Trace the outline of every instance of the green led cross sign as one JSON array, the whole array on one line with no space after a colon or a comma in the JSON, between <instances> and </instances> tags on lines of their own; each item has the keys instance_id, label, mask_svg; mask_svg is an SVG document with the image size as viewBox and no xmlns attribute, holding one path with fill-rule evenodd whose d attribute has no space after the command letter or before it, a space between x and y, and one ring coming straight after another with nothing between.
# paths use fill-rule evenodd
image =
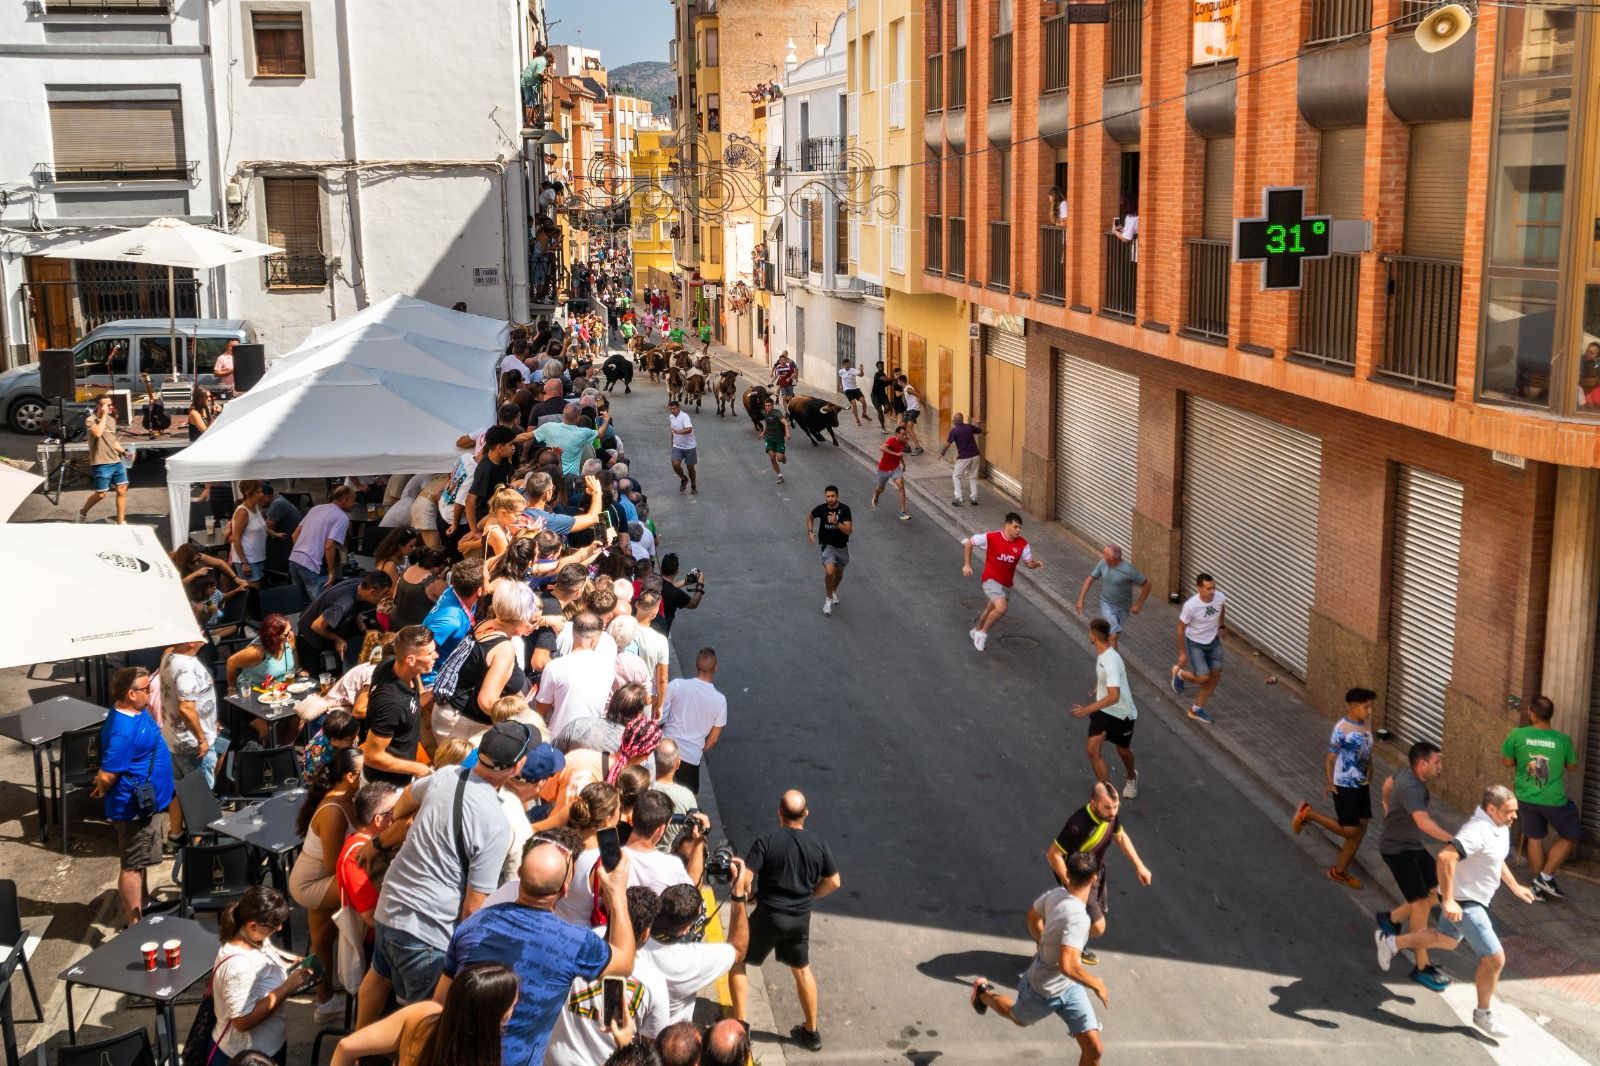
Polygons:
<instances>
[{"instance_id":1,"label":"green led cross sign","mask_svg":"<svg viewBox=\"0 0 1600 1066\"><path fill-rule=\"evenodd\" d=\"M1235 220L1234 258L1236 262L1258 261L1262 263L1262 290L1292 290L1301 288L1303 260L1329 258L1332 217L1328 216L1304 216L1304 187L1269 187L1263 191L1263 217Z\"/></svg>"}]
</instances>

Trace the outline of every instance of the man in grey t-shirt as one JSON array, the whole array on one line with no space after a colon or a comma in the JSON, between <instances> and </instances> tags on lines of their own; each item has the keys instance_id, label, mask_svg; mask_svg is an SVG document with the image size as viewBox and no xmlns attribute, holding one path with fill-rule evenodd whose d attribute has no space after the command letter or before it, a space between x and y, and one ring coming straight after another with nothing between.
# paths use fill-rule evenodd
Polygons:
<instances>
[{"instance_id":1,"label":"man in grey t-shirt","mask_svg":"<svg viewBox=\"0 0 1600 1066\"><path fill-rule=\"evenodd\" d=\"M1399 771L1386 781L1382 791L1384 820L1379 839L1379 853L1393 875L1405 903L1390 912L1377 912L1376 919L1383 934L1395 935L1402 923L1407 931L1426 929L1432 907L1438 902L1436 862L1423 844L1428 837L1447 844L1452 837L1429 814L1430 793L1427 784L1442 772L1442 756L1439 747L1427 741L1418 741L1410 747L1408 767ZM1419 984L1442 993L1449 980L1429 963L1425 946L1414 949L1416 965L1409 976Z\"/></svg>"},{"instance_id":2,"label":"man in grey t-shirt","mask_svg":"<svg viewBox=\"0 0 1600 1066\"><path fill-rule=\"evenodd\" d=\"M991 1007L1020 1027L1030 1026L1053 1014L1061 1018L1079 1044L1084 1061L1098 1062L1103 1054L1100 1025L1085 989L1092 990L1105 1006L1108 994L1104 982L1087 972L1081 957L1091 928L1086 903L1099 867L1092 853L1078 852L1066 858L1067 887L1049 890L1035 901L1027 916L1028 927L1038 946L1028 969L1019 976L1016 999L1000 995L984 977L974 981L970 1001L977 1014L985 1014Z\"/></svg>"},{"instance_id":3,"label":"man in grey t-shirt","mask_svg":"<svg viewBox=\"0 0 1600 1066\"><path fill-rule=\"evenodd\" d=\"M1102 558L1083 582L1076 603L1076 610L1081 616L1089 589L1096 580L1100 581L1100 612L1111 628L1111 646L1115 649L1119 635L1130 616L1141 610L1150 592L1149 582L1141 572L1124 560L1121 547L1107 544L1102 551ZM1138 588L1137 601L1134 595L1134 588Z\"/></svg>"},{"instance_id":4,"label":"man in grey t-shirt","mask_svg":"<svg viewBox=\"0 0 1600 1066\"><path fill-rule=\"evenodd\" d=\"M418 1003L431 997L444 967L446 952L457 923L475 911L498 885L512 839L498 792L520 769L537 736L524 724L509 720L493 726L480 741L478 764L471 770L444 768L409 785L396 804L393 821L368 847L394 858L385 877L374 915L375 932L373 962L360 988L358 1028L377 1020L383 1011L391 987L401 1004Z\"/></svg>"}]
</instances>

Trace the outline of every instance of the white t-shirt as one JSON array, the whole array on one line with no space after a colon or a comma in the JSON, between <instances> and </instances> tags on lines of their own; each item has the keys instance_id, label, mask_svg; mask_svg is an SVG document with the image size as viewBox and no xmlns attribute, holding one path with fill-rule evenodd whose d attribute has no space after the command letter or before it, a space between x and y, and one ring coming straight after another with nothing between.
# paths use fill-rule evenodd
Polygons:
<instances>
[{"instance_id":1,"label":"white t-shirt","mask_svg":"<svg viewBox=\"0 0 1600 1066\"><path fill-rule=\"evenodd\" d=\"M215 685L210 671L195 657L174 653L171 658L171 670L177 693L177 699L171 701L163 717L164 730L170 750L182 754L194 754L198 748L198 739L190 732L178 711L178 700L193 702L208 745L214 744L218 734L217 707Z\"/></svg>"},{"instance_id":2,"label":"white t-shirt","mask_svg":"<svg viewBox=\"0 0 1600 1066\"><path fill-rule=\"evenodd\" d=\"M228 1024L229 1020L249 1013L257 1003L287 979L286 962L268 938L258 950L225 945L219 950L213 971L212 989L217 1019L212 1035L222 1054L232 1057L246 1050L256 1050L272 1056L285 1045L287 1037L287 1017L283 1010L276 1011L247 1031L241 1031Z\"/></svg>"},{"instance_id":3,"label":"white t-shirt","mask_svg":"<svg viewBox=\"0 0 1600 1066\"><path fill-rule=\"evenodd\" d=\"M568 998L552 1029L544 1060L544 1066L590 1066L605 1062L617 1047L603 1026L603 982L576 978L571 987ZM624 1005L634 1020L637 1035L652 1040L668 1023L669 1000L664 976L641 954L636 954L633 972L626 980ZM592 930L603 940L606 936L606 927L600 926Z\"/></svg>"},{"instance_id":4,"label":"white t-shirt","mask_svg":"<svg viewBox=\"0 0 1600 1066\"><path fill-rule=\"evenodd\" d=\"M672 885L693 883L682 860L676 855L656 850L643 851L629 846L627 850L629 861L629 886L644 886L659 894Z\"/></svg>"},{"instance_id":5,"label":"white t-shirt","mask_svg":"<svg viewBox=\"0 0 1600 1066\"><path fill-rule=\"evenodd\" d=\"M380 528L388 529L403 528L410 524L410 506L426 484L436 475L425 473L412 474L406 481L398 497L389 501L391 505L378 524Z\"/></svg>"},{"instance_id":6,"label":"white t-shirt","mask_svg":"<svg viewBox=\"0 0 1600 1066\"><path fill-rule=\"evenodd\" d=\"M1459 855L1454 882L1454 896L1457 901L1469 901L1488 906L1501 883L1501 870L1510 848L1510 828L1496 825L1480 805L1456 834L1451 843Z\"/></svg>"},{"instance_id":7,"label":"white t-shirt","mask_svg":"<svg viewBox=\"0 0 1600 1066\"><path fill-rule=\"evenodd\" d=\"M730 970L736 958L734 948L726 943L677 943L667 944L652 940L644 944L640 955L649 959L665 979L669 1002L669 1024L692 1019L696 995Z\"/></svg>"},{"instance_id":8,"label":"white t-shirt","mask_svg":"<svg viewBox=\"0 0 1600 1066\"><path fill-rule=\"evenodd\" d=\"M1201 599L1198 593L1188 599L1180 612L1180 620L1186 627L1185 638L1190 642L1201 645L1209 644L1216 640L1222 617L1222 609L1228 600L1220 589L1215 589L1210 603Z\"/></svg>"},{"instance_id":9,"label":"white t-shirt","mask_svg":"<svg viewBox=\"0 0 1600 1066\"><path fill-rule=\"evenodd\" d=\"M669 661L670 647L667 637L647 625L640 625L634 644L629 647L643 660L653 679L658 666Z\"/></svg>"},{"instance_id":10,"label":"white t-shirt","mask_svg":"<svg viewBox=\"0 0 1600 1066\"><path fill-rule=\"evenodd\" d=\"M858 388L861 375L860 369L852 366L841 368L838 372L842 391L848 392Z\"/></svg>"},{"instance_id":11,"label":"white t-shirt","mask_svg":"<svg viewBox=\"0 0 1600 1066\"><path fill-rule=\"evenodd\" d=\"M1101 709L1107 714L1117 718L1131 720L1138 716L1133 702L1124 661L1115 648L1109 648L1096 658L1097 699L1105 699L1111 686L1119 689L1119 701Z\"/></svg>"},{"instance_id":12,"label":"white t-shirt","mask_svg":"<svg viewBox=\"0 0 1600 1066\"><path fill-rule=\"evenodd\" d=\"M1056 888L1046 892L1035 901L1032 909L1044 917L1044 929L1034 957L1026 973L1026 978L1039 995L1048 1000L1064 993L1075 982L1060 971L1060 951L1063 946L1069 946L1082 951L1088 940L1091 924L1085 905L1064 888Z\"/></svg>"},{"instance_id":13,"label":"white t-shirt","mask_svg":"<svg viewBox=\"0 0 1600 1066\"><path fill-rule=\"evenodd\" d=\"M682 450L688 450L697 448L697 440L693 430L692 422L687 413L680 410L679 414L669 417L669 427L673 431L669 447ZM679 431L689 430L685 435Z\"/></svg>"},{"instance_id":14,"label":"white t-shirt","mask_svg":"<svg viewBox=\"0 0 1600 1066\"><path fill-rule=\"evenodd\" d=\"M704 742L713 728L725 726L727 721L727 699L709 683L696 678L678 678L669 683L662 714L663 735L677 742L682 761L697 766L701 763L704 751Z\"/></svg>"},{"instance_id":15,"label":"white t-shirt","mask_svg":"<svg viewBox=\"0 0 1600 1066\"><path fill-rule=\"evenodd\" d=\"M518 373L524 382L529 381L533 375L522 359L513 354L507 353L501 361L498 370L501 375L510 372Z\"/></svg>"},{"instance_id":16,"label":"white t-shirt","mask_svg":"<svg viewBox=\"0 0 1600 1066\"><path fill-rule=\"evenodd\" d=\"M646 525L643 529L643 535L637 538L630 536L629 546L631 554L635 560L649 559L655 557L656 545L655 536Z\"/></svg>"},{"instance_id":17,"label":"white t-shirt","mask_svg":"<svg viewBox=\"0 0 1600 1066\"><path fill-rule=\"evenodd\" d=\"M553 705L547 720L550 735L557 736L572 722L583 717L603 717L611 694L615 673L614 656L597 649L585 649L553 659L543 672L535 701Z\"/></svg>"}]
</instances>

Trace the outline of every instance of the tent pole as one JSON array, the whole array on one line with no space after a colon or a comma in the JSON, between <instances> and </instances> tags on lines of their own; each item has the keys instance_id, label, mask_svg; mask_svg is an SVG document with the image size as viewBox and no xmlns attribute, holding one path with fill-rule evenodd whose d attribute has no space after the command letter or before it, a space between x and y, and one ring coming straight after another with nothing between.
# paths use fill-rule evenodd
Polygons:
<instances>
[{"instance_id":1,"label":"tent pole","mask_svg":"<svg viewBox=\"0 0 1600 1066\"><path fill-rule=\"evenodd\" d=\"M176 345L175 308L175 274L173 265L167 265L168 280L169 336L169 354L173 359L173 379L177 381L179 374L179 368Z\"/></svg>"}]
</instances>

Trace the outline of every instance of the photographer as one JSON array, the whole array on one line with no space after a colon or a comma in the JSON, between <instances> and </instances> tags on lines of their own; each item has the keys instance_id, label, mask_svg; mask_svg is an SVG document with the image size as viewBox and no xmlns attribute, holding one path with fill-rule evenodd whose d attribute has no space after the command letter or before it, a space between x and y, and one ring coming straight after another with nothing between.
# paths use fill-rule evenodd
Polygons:
<instances>
[{"instance_id":1,"label":"photographer","mask_svg":"<svg viewBox=\"0 0 1600 1066\"><path fill-rule=\"evenodd\" d=\"M653 924L651 940L641 949L665 979L669 1001L669 1023L692 1020L696 994L743 961L750 942L750 926L743 904L748 897L752 875L741 860L733 858L728 862L732 878L726 943L703 943L704 906L700 890L692 885L674 885L661 894L661 907Z\"/></svg>"},{"instance_id":2,"label":"photographer","mask_svg":"<svg viewBox=\"0 0 1600 1066\"><path fill-rule=\"evenodd\" d=\"M748 961L760 966L771 952L793 972L805 1023L792 1027L790 1037L810 1051L820 1051L822 1042L818 1030L818 987L809 965L809 919L813 902L838 890L842 880L827 844L803 828L810 811L804 794L792 789L783 795L778 812L781 827L752 844L746 862L756 878L756 909L749 923ZM745 1019L748 990L744 959L735 964L730 974L730 991L734 1017ZM745 893L735 892L731 898L738 905Z\"/></svg>"},{"instance_id":3,"label":"photographer","mask_svg":"<svg viewBox=\"0 0 1600 1066\"><path fill-rule=\"evenodd\" d=\"M685 581L681 582L677 579L679 560L675 553L669 553L661 558L660 564L662 613L652 624L659 632L669 635L677 610L692 610L698 608L704 593L704 576L698 568L690 570Z\"/></svg>"}]
</instances>

